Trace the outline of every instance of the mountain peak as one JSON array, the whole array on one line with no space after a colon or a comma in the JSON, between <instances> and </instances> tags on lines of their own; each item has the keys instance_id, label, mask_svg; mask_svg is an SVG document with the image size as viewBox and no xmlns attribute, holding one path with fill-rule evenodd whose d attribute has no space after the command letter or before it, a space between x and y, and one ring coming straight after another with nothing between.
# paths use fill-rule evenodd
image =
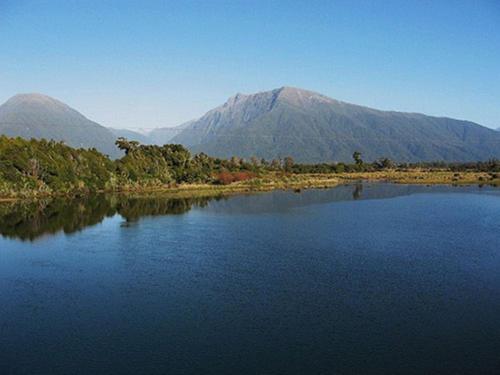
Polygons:
<instances>
[{"instance_id":1,"label":"mountain peak","mask_svg":"<svg viewBox=\"0 0 500 375\"><path fill-rule=\"evenodd\" d=\"M323 95L316 92L300 88L288 86L284 86L272 91L276 93L278 98L288 102L295 105L305 105L314 101L319 102L331 103L338 102L336 100Z\"/></svg>"},{"instance_id":2,"label":"mountain peak","mask_svg":"<svg viewBox=\"0 0 500 375\"><path fill-rule=\"evenodd\" d=\"M44 106L66 108L70 108L65 104L58 100L46 95L39 93L21 93L14 96L7 100L4 105L8 106L29 105L35 105Z\"/></svg>"},{"instance_id":3,"label":"mountain peak","mask_svg":"<svg viewBox=\"0 0 500 375\"><path fill-rule=\"evenodd\" d=\"M312 91L306 89L290 86L283 86L274 90L281 92L280 93L296 94L305 93L312 93Z\"/></svg>"},{"instance_id":4,"label":"mountain peak","mask_svg":"<svg viewBox=\"0 0 500 375\"><path fill-rule=\"evenodd\" d=\"M224 109L240 104L250 102L256 103L257 102L263 103L281 101L300 106L302 105L306 105L313 101L329 103L341 103L336 100L320 94L316 92L300 88L289 86L282 86L282 87L266 91L259 92L252 94L246 94L238 93L232 96L226 101L222 107Z\"/></svg>"}]
</instances>

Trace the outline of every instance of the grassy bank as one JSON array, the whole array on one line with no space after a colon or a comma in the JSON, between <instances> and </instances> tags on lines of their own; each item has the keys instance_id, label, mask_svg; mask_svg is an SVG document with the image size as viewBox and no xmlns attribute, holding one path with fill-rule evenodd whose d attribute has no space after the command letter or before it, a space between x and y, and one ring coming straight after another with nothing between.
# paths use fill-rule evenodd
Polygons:
<instances>
[{"instance_id":1,"label":"grassy bank","mask_svg":"<svg viewBox=\"0 0 500 375\"><path fill-rule=\"evenodd\" d=\"M469 171L461 172L455 172L444 170L430 170L416 169L407 171L389 170L370 172L348 173L338 175L342 181L362 180L377 181L385 181L403 184L426 184L433 185L440 184L463 185L485 185L500 186L500 173L476 172Z\"/></svg>"},{"instance_id":2,"label":"grassy bank","mask_svg":"<svg viewBox=\"0 0 500 375\"><path fill-rule=\"evenodd\" d=\"M111 190L101 189L96 192L101 193L140 194L153 194L160 193L165 196L182 198L187 197L207 197L211 196L235 194L249 192L262 192L282 189L285 190L289 189L300 190L310 188L326 188L335 186L342 182L338 175L330 174L293 174L272 173L243 181L233 182L229 184L197 183L170 184L150 186L118 186ZM44 192L27 190L0 197L0 202L5 202L26 199L76 195L63 192ZM77 195L84 195L84 193L78 193Z\"/></svg>"},{"instance_id":3,"label":"grassy bank","mask_svg":"<svg viewBox=\"0 0 500 375\"><path fill-rule=\"evenodd\" d=\"M176 198L205 197L277 190L294 190L299 191L312 188L327 188L356 181L381 181L402 184L423 184L434 185L438 184L461 185L483 185L500 186L500 174L481 172L458 172L427 170L414 170L406 171L389 170L385 171L347 173L309 174L270 173L250 179L226 184L194 183L190 184L186 183L180 184L149 187L135 187L127 186L113 190L98 190L102 193L106 192L126 194L161 194L162 196ZM5 202L26 199L60 196L67 196L67 193L45 192L46 193L25 191L21 194L1 197L0 202Z\"/></svg>"},{"instance_id":4,"label":"grassy bank","mask_svg":"<svg viewBox=\"0 0 500 375\"><path fill-rule=\"evenodd\" d=\"M201 184L183 184L173 187L167 187L154 189L130 190L126 192L163 192L173 196L183 197L202 196L211 196L219 194L227 194L279 190L294 190L299 191L314 188L328 188L357 181L369 181L386 182L402 184L453 185L483 185L500 186L500 174L495 174L480 172L465 172L459 173L447 171L428 171L420 170L402 171L388 170L388 171L329 174L295 174L271 173L264 176L225 185Z\"/></svg>"},{"instance_id":5,"label":"grassy bank","mask_svg":"<svg viewBox=\"0 0 500 375\"><path fill-rule=\"evenodd\" d=\"M93 193L137 193L162 192L178 196L197 196L289 189L325 188L356 180L385 181L410 184L482 184L499 185L500 161L493 160L470 163L437 163L397 164L386 158L370 163L364 163L359 152L353 154L354 164L339 163L296 164L291 157L269 161L264 159L251 158L247 160L236 157L222 159L201 153L193 155L184 146L175 144L157 145L146 145L120 138L115 142L124 155L121 159L113 160L94 149L76 149L56 141L0 137L0 199L5 200L62 196L87 196Z\"/></svg>"},{"instance_id":6,"label":"grassy bank","mask_svg":"<svg viewBox=\"0 0 500 375\"><path fill-rule=\"evenodd\" d=\"M173 186L169 186L149 188L137 188L120 190L119 193L132 194L136 193L141 194L146 193L151 194L160 193L170 197L177 197L181 198L188 197L206 197L220 195L236 194L250 192L263 192L275 190L295 190L299 191L303 189L314 188L327 188L337 186L342 182L339 176L331 174L305 174L301 175L271 174L266 175L243 181L234 182L226 185L216 184L181 184Z\"/></svg>"}]
</instances>

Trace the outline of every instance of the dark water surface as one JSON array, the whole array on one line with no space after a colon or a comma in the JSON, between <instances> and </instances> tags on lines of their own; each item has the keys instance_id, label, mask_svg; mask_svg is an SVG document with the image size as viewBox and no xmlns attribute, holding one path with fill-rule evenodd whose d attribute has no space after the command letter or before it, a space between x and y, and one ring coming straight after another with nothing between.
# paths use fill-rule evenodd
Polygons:
<instances>
[{"instance_id":1,"label":"dark water surface","mask_svg":"<svg viewBox=\"0 0 500 375\"><path fill-rule=\"evenodd\" d=\"M466 188L365 184L296 193L278 192L221 199L174 200L162 198L95 197L77 200L0 205L0 374L409 374L413 373L500 374L500 190L489 188Z\"/></svg>"}]
</instances>

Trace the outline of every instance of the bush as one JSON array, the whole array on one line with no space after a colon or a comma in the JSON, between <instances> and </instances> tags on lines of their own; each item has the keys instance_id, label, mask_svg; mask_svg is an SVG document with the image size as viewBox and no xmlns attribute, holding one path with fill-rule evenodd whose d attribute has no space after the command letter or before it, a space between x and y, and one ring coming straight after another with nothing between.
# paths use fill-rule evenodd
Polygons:
<instances>
[{"instance_id":1,"label":"bush","mask_svg":"<svg viewBox=\"0 0 500 375\"><path fill-rule=\"evenodd\" d=\"M236 172L222 171L216 176L215 181L217 183L223 185L227 185L236 182L249 180L255 178L256 175L254 173L245 171Z\"/></svg>"}]
</instances>

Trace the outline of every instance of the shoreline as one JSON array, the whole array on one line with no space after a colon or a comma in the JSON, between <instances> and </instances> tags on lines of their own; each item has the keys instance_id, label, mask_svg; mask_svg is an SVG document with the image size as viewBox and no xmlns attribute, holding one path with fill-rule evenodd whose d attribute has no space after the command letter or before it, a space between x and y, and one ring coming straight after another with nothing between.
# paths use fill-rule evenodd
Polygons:
<instances>
[{"instance_id":1,"label":"shoreline","mask_svg":"<svg viewBox=\"0 0 500 375\"><path fill-rule=\"evenodd\" d=\"M159 186L149 188L145 187L128 189L110 190L103 190L91 192L78 192L73 194L57 193L41 193L23 196L0 197L0 204L25 200L51 199L54 198L72 198L96 194L139 195L164 195L170 198L189 198L217 196L225 196L237 194L250 193L267 192L277 190L282 190L320 188L330 188L343 184L337 176L330 174L325 174L321 175L293 175L286 178L277 178L268 176L224 185L210 184L183 184L175 186L167 186L163 187Z\"/></svg>"},{"instance_id":2,"label":"shoreline","mask_svg":"<svg viewBox=\"0 0 500 375\"><path fill-rule=\"evenodd\" d=\"M425 171L420 170L410 171L403 171L389 170L387 171L346 173L336 174L289 174L281 175L271 174L244 181L236 182L225 185L207 184L185 184L174 186L164 186L129 188L108 191L104 190L92 192L61 193L55 192L35 192L25 195L0 197L0 204L25 200L32 200L84 196L94 194L159 194L174 198L201 197L247 193L267 192L277 190L295 190L299 192L304 189L330 188L340 185L358 182L383 182L399 184L438 185L452 185L456 186L479 185L486 185L500 188L500 179L498 175L485 172L473 172Z\"/></svg>"}]
</instances>

